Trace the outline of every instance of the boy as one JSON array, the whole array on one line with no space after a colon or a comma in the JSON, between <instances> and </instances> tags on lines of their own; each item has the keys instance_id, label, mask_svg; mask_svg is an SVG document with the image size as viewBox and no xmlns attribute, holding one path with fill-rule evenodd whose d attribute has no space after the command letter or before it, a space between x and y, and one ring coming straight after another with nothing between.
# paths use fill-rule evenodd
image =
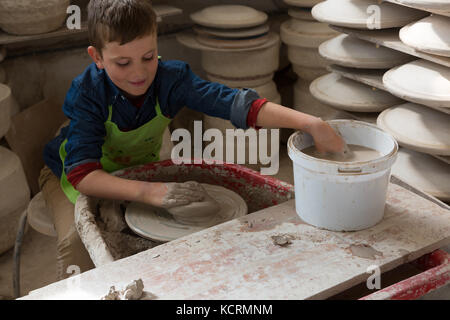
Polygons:
<instances>
[{"instance_id":1,"label":"boy","mask_svg":"<svg viewBox=\"0 0 450 320\"><path fill-rule=\"evenodd\" d=\"M202 80L192 73L188 64L178 61L159 62L158 56L156 16L147 0L91 0L88 7L88 25L90 44L88 52L94 62L83 73L74 80L63 105L63 111L70 120L70 125L62 129L60 134L45 147L44 155L46 166L41 173L40 185L48 205L52 210L58 237L57 241L58 275L60 279L69 276L66 269L72 265L79 266L82 272L94 267L75 229L74 222L74 204L79 192L96 197L122 200L137 201L168 208L203 199L202 189L195 183L164 183L127 180L110 175L110 172L131 166L159 160L162 134L173 117L184 106L218 117L230 120L236 127L245 129L249 127L290 128L306 131L312 135L318 150L324 152L342 152L345 143L328 124L320 119L261 99L255 91L250 89L231 89L223 85Z\"/></svg>"}]
</instances>

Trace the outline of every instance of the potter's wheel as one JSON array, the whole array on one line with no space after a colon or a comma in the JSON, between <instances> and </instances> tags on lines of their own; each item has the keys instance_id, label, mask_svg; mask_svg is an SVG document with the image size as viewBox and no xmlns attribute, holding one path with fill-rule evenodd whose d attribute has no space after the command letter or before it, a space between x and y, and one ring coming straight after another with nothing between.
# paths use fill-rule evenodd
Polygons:
<instances>
[{"instance_id":1,"label":"potter's wheel","mask_svg":"<svg viewBox=\"0 0 450 320\"><path fill-rule=\"evenodd\" d=\"M246 215L248 211L247 205L241 196L232 191L220 186L206 184L202 184L209 195L219 203L221 210L214 215L205 225L198 226L185 224L175 220L165 209L160 208L135 202L128 205L125 215L125 219L130 229L142 237L152 240L164 242L171 241L184 236L200 231L204 229L236 218Z\"/></svg>"}]
</instances>

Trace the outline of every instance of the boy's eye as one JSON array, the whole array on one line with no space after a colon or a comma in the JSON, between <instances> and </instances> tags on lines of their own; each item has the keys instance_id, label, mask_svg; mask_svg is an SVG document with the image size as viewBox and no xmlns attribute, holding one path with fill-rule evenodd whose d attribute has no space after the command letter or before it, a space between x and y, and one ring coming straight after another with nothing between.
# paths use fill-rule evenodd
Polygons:
<instances>
[{"instance_id":1,"label":"boy's eye","mask_svg":"<svg viewBox=\"0 0 450 320\"><path fill-rule=\"evenodd\" d=\"M149 61L153 59L153 56L149 57L144 57L144 60Z\"/></svg>"},{"instance_id":2,"label":"boy's eye","mask_svg":"<svg viewBox=\"0 0 450 320\"><path fill-rule=\"evenodd\" d=\"M118 66L123 67L127 66L129 63L130 62L125 62L127 63L117 63Z\"/></svg>"}]
</instances>

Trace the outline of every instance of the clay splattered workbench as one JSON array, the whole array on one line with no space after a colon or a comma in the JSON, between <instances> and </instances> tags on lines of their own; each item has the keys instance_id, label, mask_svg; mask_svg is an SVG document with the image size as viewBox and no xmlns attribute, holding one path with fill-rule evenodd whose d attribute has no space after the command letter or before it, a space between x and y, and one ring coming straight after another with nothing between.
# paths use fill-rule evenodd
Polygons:
<instances>
[{"instance_id":1,"label":"clay splattered workbench","mask_svg":"<svg viewBox=\"0 0 450 320\"><path fill-rule=\"evenodd\" d=\"M366 230L355 232L332 232L315 228L302 222L295 213L294 200L289 201L165 244L124 259L110 263L77 276L34 291L22 299L97 299L106 294L110 286L141 278L150 297L162 299L322 299L343 291L358 283L365 282L368 277L367 268L377 264L383 273L450 243L450 211L392 182L389 186L385 217L379 224ZM285 246L275 245L272 236L287 235L292 243Z\"/></svg>"}]
</instances>

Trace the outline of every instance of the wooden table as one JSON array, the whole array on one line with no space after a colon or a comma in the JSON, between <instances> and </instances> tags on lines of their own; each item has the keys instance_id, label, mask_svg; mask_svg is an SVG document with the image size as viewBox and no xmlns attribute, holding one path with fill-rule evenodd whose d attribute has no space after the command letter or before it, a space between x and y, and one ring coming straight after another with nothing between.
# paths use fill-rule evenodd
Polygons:
<instances>
[{"instance_id":1,"label":"wooden table","mask_svg":"<svg viewBox=\"0 0 450 320\"><path fill-rule=\"evenodd\" d=\"M139 278L143 280L147 297L159 299L324 299L367 280L371 273L366 273L369 267L375 265L380 267L381 272L385 272L444 246L450 243L450 211L438 202L434 203L394 183L390 182L384 219L374 227L356 232L334 232L318 229L302 222L296 214L293 200L251 214L162 245L121 260L110 263L82 274L34 291L21 299L98 299L106 294L110 286L124 284ZM382 253L373 259L363 258L352 254L351 248L355 245L369 246ZM291 244L284 247L274 244L271 237L277 235L289 235L292 239Z\"/></svg>"}]
</instances>

